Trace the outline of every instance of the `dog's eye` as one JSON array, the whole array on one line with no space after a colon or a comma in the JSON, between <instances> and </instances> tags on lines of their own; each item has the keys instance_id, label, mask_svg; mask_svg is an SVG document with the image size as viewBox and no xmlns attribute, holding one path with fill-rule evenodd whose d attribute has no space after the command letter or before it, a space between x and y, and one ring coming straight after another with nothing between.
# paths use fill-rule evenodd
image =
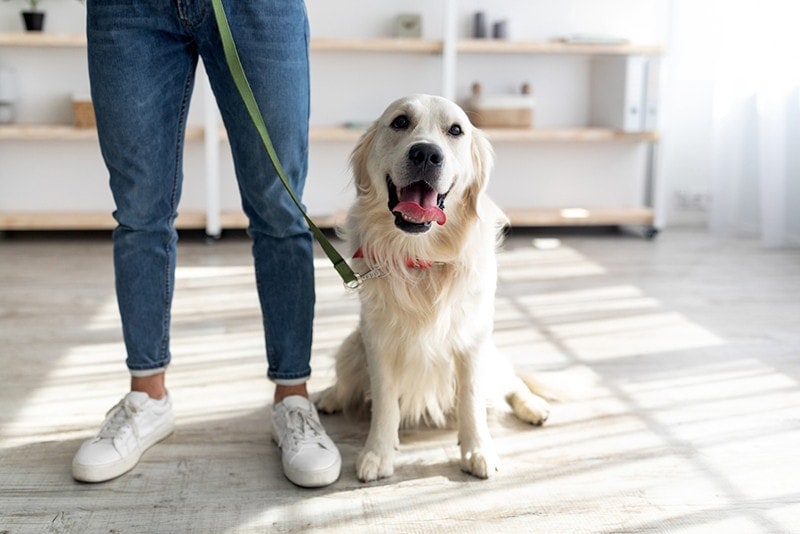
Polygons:
<instances>
[{"instance_id":1,"label":"dog's eye","mask_svg":"<svg viewBox=\"0 0 800 534\"><path fill-rule=\"evenodd\" d=\"M453 124L448 130L448 134L457 137L462 135L463 133L461 126L457 124Z\"/></svg>"},{"instance_id":2,"label":"dog's eye","mask_svg":"<svg viewBox=\"0 0 800 534\"><path fill-rule=\"evenodd\" d=\"M409 121L408 117L404 115L400 115L393 120L391 124L392 129L401 130L407 129L409 125Z\"/></svg>"}]
</instances>

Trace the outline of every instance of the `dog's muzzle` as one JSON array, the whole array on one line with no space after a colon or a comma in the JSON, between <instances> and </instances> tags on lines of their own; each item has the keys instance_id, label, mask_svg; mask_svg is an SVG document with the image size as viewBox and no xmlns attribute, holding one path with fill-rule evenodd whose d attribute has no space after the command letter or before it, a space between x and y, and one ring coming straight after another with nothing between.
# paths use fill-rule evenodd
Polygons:
<instances>
[{"instance_id":1,"label":"dog's muzzle","mask_svg":"<svg viewBox=\"0 0 800 534\"><path fill-rule=\"evenodd\" d=\"M442 226L446 221L444 210L444 201L446 194L439 194L431 184L438 180L444 161L444 155L442 151L437 145L429 143L416 143L408 150L407 167L408 175L420 178L402 187L397 187L391 176L387 175L387 185L389 196L388 208L395 216L395 223L398 228L409 233L421 233L430 230L433 221Z\"/></svg>"}]
</instances>

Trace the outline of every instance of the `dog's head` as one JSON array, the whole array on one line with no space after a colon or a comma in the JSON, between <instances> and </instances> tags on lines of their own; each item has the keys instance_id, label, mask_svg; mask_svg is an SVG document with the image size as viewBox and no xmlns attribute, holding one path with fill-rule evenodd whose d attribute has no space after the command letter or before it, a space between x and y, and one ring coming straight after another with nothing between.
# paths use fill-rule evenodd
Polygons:
<instances>
[{"instance_id":1,"label":"dog's head","mask_svg":"<svg viewBox=\"0 0 800 534\"><path fill-rule=\"evenodd\" d=\"M372 209L371 222L383 226L393 224L397 231L407 234L421 234L478 216L480 195L486 187L493 160L491 148L483 134L471 124L465 112L454 103L444 98L427 95L414 95L394 101L361 138L351 157L359 203ZM383 207L380 213L374 212L377 206Z\"/></svg>"}]
</instances>

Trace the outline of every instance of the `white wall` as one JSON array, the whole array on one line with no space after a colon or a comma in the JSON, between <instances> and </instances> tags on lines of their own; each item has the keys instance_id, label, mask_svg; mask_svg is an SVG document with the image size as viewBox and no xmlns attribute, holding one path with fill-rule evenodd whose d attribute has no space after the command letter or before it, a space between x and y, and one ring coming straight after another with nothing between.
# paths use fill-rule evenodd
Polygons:
<instances>
[{"instance_id":1,"label":"white wall","mask_svg":"<svg viewBox=\"0 0 800 534\"><path fill-rule=\"evenodd\" d=\"M642 202L641 171L645 159L641 144L586 145L496 143L497 171L491 193L506 207L585 205L633 205ZM441 56L433 55L315 53L312 57L312 125L371 121L394 98L412 92L441 92ZM469 37L473 12L483 10L491 21L508 19L511 39L543 39L580 33L619 35L637 43L666 44L669 34L669 0L504 0L459 0L458 37ZM86 189L87 195L74 194L68 205L97 209L97 198L111 199L105 190L106 176L98 162L97 149L89 142L0 143L0 210L32 205L59 206L65 198L61 187L49 194L47 183L55 180L78 191ZM467 96L472 81L481 81L488 92L503 92L517 88L524 80L532 83L537 99L536 121L537 126L579 126L588 123L588 61L585 57L475 56L459 58L456 89L459 99ZM16 67L25 96L19 111L19 122L70 122L69 94L86 91L85 50L0 48L0 64ZM314 37L373 37L390 35L396 13L422 12L425 38L442 38L444 2L409 0L390 2L365 2L353 0L306 0ZM314 142L305 201L312 213L328 213L349 203L350 194L347 166L349 143ZM683 177L697 190L702 190L703 166L690 163L702 155L690 153L694 145L688 135L703 135L693 126L680 130L680 142L671 139L676 120L665 118L662 151L662 185L671 199L671 182L686 188ZM46 0L42 6L48 13L46 31L83 32L84 6L75 0ZM188 143L183 208L200 209L204 204L202 143ZM38 195L23 194L7 182L19 179L21 161L7 162L27 153L41 160L37 176L25 177ZM662 116L672 113L699 118L702 110L691 111L696 95L691 84L683 84L678 98L671 98ZM223 208L234 208L239 205L227 150L223 150ZM18 31L21 0L0 3L0 31ZM189 122L199 123L201 100L196 94ZM673 35L671 41L683 43Z\"/></svg>"}]
</instances>

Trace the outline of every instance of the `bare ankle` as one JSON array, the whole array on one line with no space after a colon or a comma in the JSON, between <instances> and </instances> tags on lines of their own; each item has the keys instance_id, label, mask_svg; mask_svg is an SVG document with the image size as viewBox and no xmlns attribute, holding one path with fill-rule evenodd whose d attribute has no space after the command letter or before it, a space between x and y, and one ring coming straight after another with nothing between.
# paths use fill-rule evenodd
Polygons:
<instances>
[{"instance_id":1,"label":"bare ankle","mask_svg":"<svg viewBox=\"0 0 800 534\"><path fill-rule=\"evenodd\" d=\"M131 391L137 391L146 393L152 398L158 400L163 399L167 394L165 386L165 373L159 373L159 374L143 377L131 377Z\"/></svg>"},{"instance_id":2,"label":"bare ankle","mask_svg":"<svg viewBox=\"0 0 800 534\"><path fill-rule=\"evenodd\" d=\"M285 385L276 385L274 397L274 403L278 403L288 396L298 395L303 397L308 398L308 394L306 384L305 383L298 385L293 385L289 386Z\"/></svg>"}]
</instances>

